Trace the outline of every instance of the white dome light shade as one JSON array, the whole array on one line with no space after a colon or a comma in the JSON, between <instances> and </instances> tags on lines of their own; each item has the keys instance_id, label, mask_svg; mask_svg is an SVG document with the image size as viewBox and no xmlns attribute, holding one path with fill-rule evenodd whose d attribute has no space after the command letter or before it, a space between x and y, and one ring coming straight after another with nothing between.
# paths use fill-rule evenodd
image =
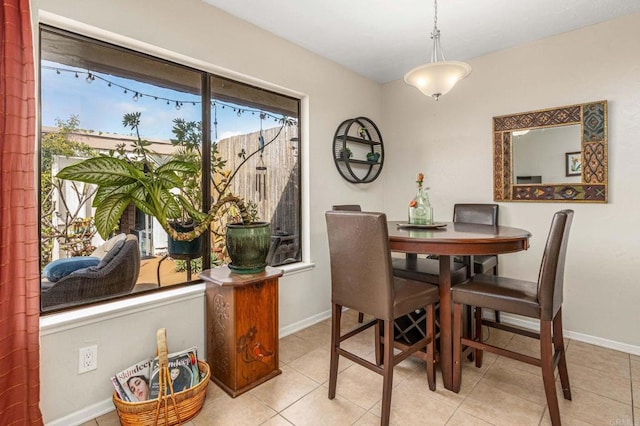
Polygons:
<instances>
[{"instance_id":1,"label":"white dome light shade","mask_svg":"<svg viewBox=\"0 0 640 426\"><path fill-rule=\"evenodd\" d=\"M457 61L439 61L419 66L409 71L404 77L405 83L414 86L424 94L433 97L436 101L442 95L446 94L454 87L456 83L469 75L472 69L470 65L466 63Z\"/></svg>"}]
</instances>

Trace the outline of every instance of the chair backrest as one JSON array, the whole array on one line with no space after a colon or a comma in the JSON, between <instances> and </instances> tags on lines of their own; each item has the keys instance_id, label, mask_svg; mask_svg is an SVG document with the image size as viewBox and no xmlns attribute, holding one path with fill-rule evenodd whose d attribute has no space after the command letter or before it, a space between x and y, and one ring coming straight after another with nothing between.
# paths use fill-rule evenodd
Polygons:
<instances>
[{"instance_id":1,"label":"chair backrest","mask_svg":"<svg viewBox=\"0 0 640 426\"><path fill-rule=\"evenodd\" d=\"M489 225L498 225L499 221L498 210L498 204L454 204L453 222Z\"/></svg>"},{"instance_id":2,"label":"chair backrest","mask_svg":"<svg viewBox=\"0 0 640 426\"><path fill-rule=\"evenodd\" d=\"M341 211L361 211L361 206L356 204L348 204L344 205L334 205L332 206L332 210Z\"/></svg>"},{"instance_id":3,"label":"chair backrest","mask_svg":"<svg viewBox=\"0 0 640 426\"><path fill-rule=\"evenodd\" d=\"M382 213L343 211L333 211L325 212L329 246L332 293L332 303L348 307L384 320L392 320L394 295L393 276L386 215Z\"/></svg>"},{"instance_id":4,"label":"chair backrest","mask_svg":"<svg viewBox=\"0 0 640 426\"><path fill-rule=\"evenodd\" d=\"M563 286L564 270L568 239L574 211L568 209L556 212L553 217L549 233L542 258L538 281L538 298L541 308L541 319L546 320L552 320L555 315L562 305L563 297Z\"/></svg>"}]
</instances>

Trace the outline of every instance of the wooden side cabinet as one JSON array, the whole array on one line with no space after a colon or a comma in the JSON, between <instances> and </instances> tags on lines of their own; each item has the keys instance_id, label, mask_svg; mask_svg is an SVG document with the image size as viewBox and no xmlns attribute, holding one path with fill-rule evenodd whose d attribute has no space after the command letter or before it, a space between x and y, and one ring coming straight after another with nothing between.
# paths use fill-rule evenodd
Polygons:
<instances>
[{"instance_id":1,"label":"wooden side cabinet","mask_svg":"<svg viewBox=\"0 0 640 426\"><path fill-rule=\"evenodd\" d=\"M234 273L225 266L204 271L198 275L206 282L207 361L211 369L211 379L231 396L235 397L281 373L278 354L279 337L278 314L278 278L283 275L281 270L268 266L264 272L244 275Z\"/></svg>"}]
</instances>

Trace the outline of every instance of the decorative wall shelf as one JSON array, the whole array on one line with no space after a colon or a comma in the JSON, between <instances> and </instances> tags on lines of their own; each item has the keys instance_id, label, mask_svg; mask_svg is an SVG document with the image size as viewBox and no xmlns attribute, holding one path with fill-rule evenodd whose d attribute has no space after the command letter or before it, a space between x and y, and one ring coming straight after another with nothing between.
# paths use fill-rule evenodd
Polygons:
<instances>
[{"instance_id":1,"label":"decorative wall shelf","mask_svg":"<svg viewBox=\"0 0 640 426\"><path fill-rule=\"evenodd\" d=\"M343 178L352 183L368 183L374 181L379 175L382 169L384 160L384 150L382 138L379 130L373 121L365 117L344 120L338 127L334 136L333 145L333 156L336 167Z\"/></svg>"}]
</instances>

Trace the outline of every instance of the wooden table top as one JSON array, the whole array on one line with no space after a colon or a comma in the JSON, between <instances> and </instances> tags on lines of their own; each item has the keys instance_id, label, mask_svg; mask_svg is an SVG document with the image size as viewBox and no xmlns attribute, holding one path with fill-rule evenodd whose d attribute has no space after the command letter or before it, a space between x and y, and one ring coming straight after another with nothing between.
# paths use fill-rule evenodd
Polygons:
<instances>
[{"instance_id":1,"label":"wooden table top","mask_svg":"<svg viewBox=\"0 0 640 426\"><path fill-rule=\"evenodd\" d=\"M532 234L528 231L523 229L505 226L497 226L447 222L441 222L444 226L432 229L398 227L399 224L406 224L406 222L398 221L389 221L388 226L389 238L392 250L408 252L457 255L470 254L496 254L520 251L528 249L528 240ZM421 249L416 251L416 247Z\"/></svg>"}]
</instances>

